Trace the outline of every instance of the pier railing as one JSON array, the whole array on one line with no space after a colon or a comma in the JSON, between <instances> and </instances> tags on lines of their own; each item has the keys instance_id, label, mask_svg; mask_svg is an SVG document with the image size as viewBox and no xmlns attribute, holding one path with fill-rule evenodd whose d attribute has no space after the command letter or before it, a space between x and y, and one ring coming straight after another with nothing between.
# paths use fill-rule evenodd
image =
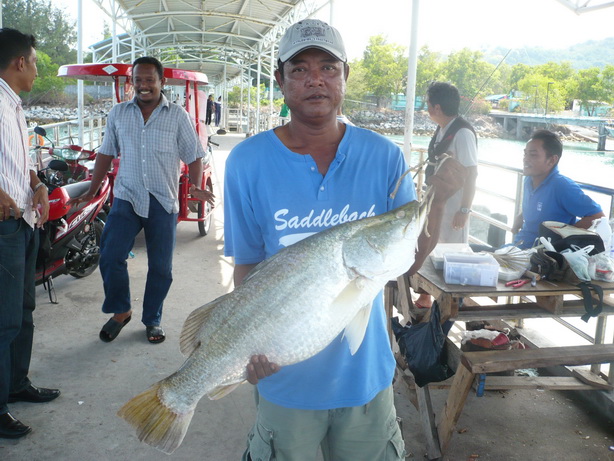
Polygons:
<instances>
[{"instance_id":1,"label":"pier railing","mask_svg":"<svg viewBox=\"0 0 614 461\"><path fill-rule=\"evenodd\" d=\"M497 229L505 233L504 241L508 243L512 241L512 227L514 219L520 213L523 195L523 173L521 169L479 159L478 164L479 173L476 188L476 196L473 203L470 219L469 242L482 245L501 246L488 240L489 230ZM576 183L600 204L609 220L614 218L614 189L583 182ZM412 148L411 157L411 166L423 165L427 154L426 148ZM424 191L424 167L415 175L414 180L418 191ZM508 222L497 218L504 215ZM403 142L396 142L399 146L403 146ZM497 180L485 181L493 178Z\"/></svg>"},{"instance_id":2,"label":"pier railing","mask_svg":"<svg viewBox=\"0 0 614 461\"><path fill-rule=\"evenodd\" d=\"M489 197L492 203L499 202L500 206L490 207L497 210L514 208L509 224L495 218L488 214L474 209L471 215L471 221L482 221L487 227L493 226L506 232L507 243L511 241L511 235L513 220L520 212L521 208L523 191L523 176L522 169L506 166L491 162L480 160L478 166L483 177L493 175L499 176L504 175L511 175L515 180L507 182L515 184L513 190L502 191L500 187L494 188L483 185L478 178L478 183L476 187L476 199L473 203L479 202L480 196ZM614 189L583 182L576 183L601 205L608 219L614 218ZM470 233L469 239L471 243L488 244L484 239Z\"/></svg>"},{"instance_id":3,"label":"pier railing","mask_svg":"<svg viewBox=\"0 0 614 461\"><path fill-rule=\"evenodd\" d=\"M59 147L66 145L79 143L79 127L77 119L68 121L41 125L47 132L47 137L53 142L54 146ZM91 150L101 145L106 123L106 116L100 115L83 119L83 136L84 142L83 148ZM30 142L30 147L34 147L40 144L41 140L34 132L34 127L30 127L28 131ZM48 140L42 139L43 145L49 145Z\"/></svg>"}]
</instances>

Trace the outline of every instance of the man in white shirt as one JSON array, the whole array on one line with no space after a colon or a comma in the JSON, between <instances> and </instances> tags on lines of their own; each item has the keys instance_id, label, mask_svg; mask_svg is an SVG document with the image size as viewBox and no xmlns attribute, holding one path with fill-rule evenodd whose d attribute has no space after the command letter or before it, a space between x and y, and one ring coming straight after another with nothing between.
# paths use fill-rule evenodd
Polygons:
<instances>
[{"instance_id":1,"label":"man in white shirt","mask_svg":"<svg viewBox=\"0 0 614 461\"><path fill-rule=\"evenodd\" d=\"M433 166L441 155L446 154L452 156L464 166L468 174L464 187L447 201L441 225L439 243L468 243L468 220L475 192L475 187L477 176L477 140L474 129L463 117L459 116L460 98L458 90L454 85L443 82L432 82L427 91L427 105L429 116L438 126L429 144L429 165L426 171L427 179L433 172ZM415 303L417 307L431 307L432 301L427 293L421 293Z\"/></svg>"},{"instance_id":2,"label":"man in white shirt","mask_svg":"<svg viewBox=\"0 0 614 461\"><path fill-rule=\"evenodd\" d=\"M9 28L2 28L0 32L0 294L0 388L0 438L19 438L29 433L32 429L12 416L8 408L8 403L20 401L39 403L53 400L61 394L59 390L34 387L28 378L33 336L33 312L35 308L35 267L38 248L38 233L36 229L47 221L49 206L47 189L39 179L28 154L27 126L19 93L31 91L37 72L36 41L34 37Z\"/></svg>"}]
</instances>

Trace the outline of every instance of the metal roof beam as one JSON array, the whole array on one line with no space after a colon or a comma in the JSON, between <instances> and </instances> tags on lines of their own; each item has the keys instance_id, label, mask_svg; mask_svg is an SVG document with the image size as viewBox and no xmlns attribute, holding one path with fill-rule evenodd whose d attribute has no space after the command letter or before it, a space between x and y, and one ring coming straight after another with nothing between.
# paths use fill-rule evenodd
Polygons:
<instances>
[{"instance_id":1,"label":"metal roof beam","mask_svg":"<svg viewBox=\"0 0 614 461\"><path fill-rule=\"evenodd\" d=\"M602 9L607 8L614 6L614 1L603 1L600 3L593 3L591 6L592 0L556 0L560 3L574 12L579 15L585 13Z\"/></svg>"},{"instance_id":2,"label":"metal roof beam","mask_svg":"<svg viewBox=\"0 0 614 461\"><path fill-rule=\"evenodd\" d=\"M212 11L208 10L195 12L193 11L183 10L185 11L174 11L168 14L174 17L186 16L193 18L197 15L201 17L226 18L231 20L257 24L263 26L270 27L275 25L276 21L263 18L258 18L251 16L247 16L234 13L226 12ZM141 13L129 16L134 21L142 21L167 15L159 12L148 12L146 13Z\"/></svg>"}]
</instances>

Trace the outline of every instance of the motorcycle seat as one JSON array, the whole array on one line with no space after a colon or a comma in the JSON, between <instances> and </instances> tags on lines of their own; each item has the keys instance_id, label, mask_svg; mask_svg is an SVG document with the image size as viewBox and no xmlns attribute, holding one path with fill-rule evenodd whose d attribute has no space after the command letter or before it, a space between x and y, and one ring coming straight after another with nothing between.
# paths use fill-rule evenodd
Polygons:
<instances>
[{"instance_id":1,"label":"motorcycle seat","mask_svg":"<svg viewBox=\"0 0 614 461\"><path fill-rule=\"evenodd\" d=\"M70 198L74 198L84 194L88 191L90 187L91 181L84 181L76 183L70 184L63 186L63 188L66 191Z\"/></svg>"}]
</instances>

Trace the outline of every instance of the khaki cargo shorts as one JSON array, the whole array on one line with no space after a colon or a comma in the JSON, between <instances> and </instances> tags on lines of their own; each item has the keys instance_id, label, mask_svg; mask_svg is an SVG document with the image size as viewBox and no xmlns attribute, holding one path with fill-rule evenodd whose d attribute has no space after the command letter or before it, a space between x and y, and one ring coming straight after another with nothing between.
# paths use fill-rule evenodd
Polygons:
<instances>
[{"instance_id":1,"label":"khaki cargo shorts","mask_svg":"<svg viewBox=\"0 0 614 461\"><path fill-rule=\"evenodd\" d=\"M256 422L248 436L247 449L243 456L242 461L302 461L315 460L320 446L325 461L400 461L405 459L404 443L396 416L392 386L380 392L368 405L330 410L302 410L285 408L271 403L258 396L258 412Z\"/></svg>"}]
</instances>

